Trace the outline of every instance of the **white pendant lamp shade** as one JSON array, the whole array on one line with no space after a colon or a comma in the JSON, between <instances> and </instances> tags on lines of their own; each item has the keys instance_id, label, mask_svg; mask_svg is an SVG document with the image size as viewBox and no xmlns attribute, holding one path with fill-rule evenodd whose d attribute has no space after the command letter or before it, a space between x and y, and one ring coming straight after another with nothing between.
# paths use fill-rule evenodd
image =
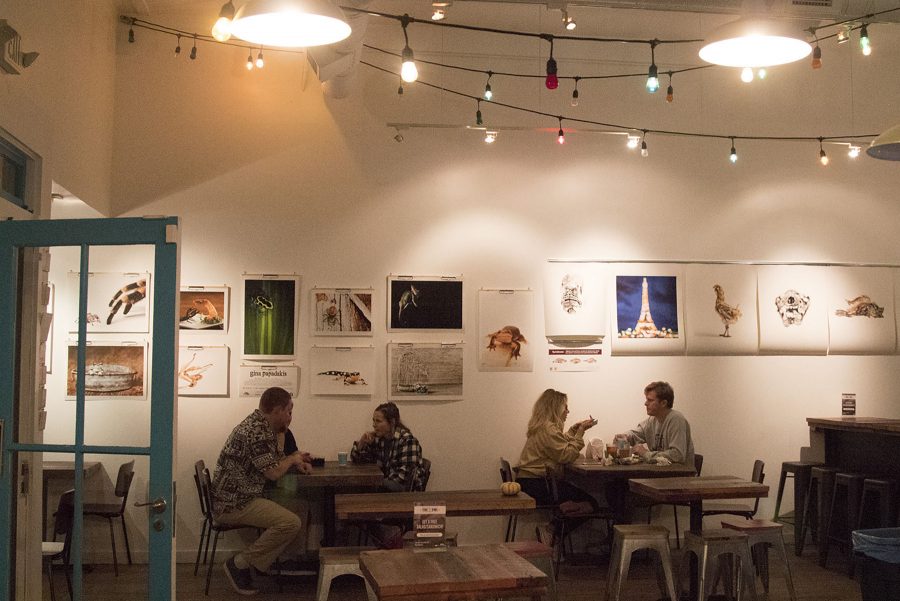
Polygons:
<instances>
[{"instance_id":1,"label":"white pendant lamp shade","mask_svg":"<svg viewBox=\"0 0 900 601\"><path fill-rule=\"evenodd\" d=\"M716 29L705 39L705 43L699 52L700 58L708 63L732 67L766 67L784 64L803 59L812 51L811 45L797 33L791 25L766 19L745 17L725 24Z\"/></svg>"},{"instance_id":2,"label":"white pendant lamp shade","mask_svg":"<svg viewBox=\"0 0 900 601\"><path fill-rule=\"evenodd\" d=\"M342 11L327 0L251 0L238 9L231 26L231 32L233 36L254 44L273 47L310 47L334 43L344 39L350 35L351 29L344 19Z\"/></svg>"},{"instance_id":3,"label":"white pendant lamp shade","mask_svg":"<svg viewBox=\"0 0 900 601\"><path fill-rule=\"evenodd\" d=\"M882 133L872 141L866 151L868 155L875 158L887 160L900 161L900 123Z\"/></svg>"}]
</instances>

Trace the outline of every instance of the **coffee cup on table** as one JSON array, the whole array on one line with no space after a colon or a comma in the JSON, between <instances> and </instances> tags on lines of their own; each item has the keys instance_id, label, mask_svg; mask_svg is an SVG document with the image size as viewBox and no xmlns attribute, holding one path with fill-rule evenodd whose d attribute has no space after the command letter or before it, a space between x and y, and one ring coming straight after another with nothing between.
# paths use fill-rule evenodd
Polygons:
<instances>
[{"instance_id":1,"label":"coffee cup on table","mask_svg":"<svg viewBox=\"0 0 900 601\"><path fill-rule=\"evenodd\" d=\"M346 452L338 452L338 463L341 467L347 465L348 461L348 453Z\"/></svg>"}]
</instances>

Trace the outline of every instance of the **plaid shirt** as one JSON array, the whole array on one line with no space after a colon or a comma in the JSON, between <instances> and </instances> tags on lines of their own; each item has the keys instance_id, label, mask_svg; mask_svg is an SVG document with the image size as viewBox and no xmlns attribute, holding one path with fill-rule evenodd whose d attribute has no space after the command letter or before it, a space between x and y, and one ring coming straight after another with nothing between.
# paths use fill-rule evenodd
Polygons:
<instances>
[{"instance_id":1,"label":"plaid shirt","mask_svg":"<svg viewBox=\"0 0 900 601\"><path fill-rule=\"evenodd\" d=\"M263 496L263 490L267 481L263 472L275 466L285 455L278 450L276 436L262 412L258 408L234 428L225 443L217 462L211 489L214 514L218 516L227 511L242 508L254 499Z\"/></svg>"},{"instance_id":2,"label":"plaid shirt","mask_svg":"<svg viewBox=\"0 0 900 601\"><path fill-rule=\"evenodd\" d=\"M410 478L415 482L410 490L419 491L424 490L424 471L422 465L422 452L421 445L408 429L401 427L396 427L392 436L388 439L377 438L373 444L363 447L359 447L358 442L354 442L351 452L352 461L362 463L376 463L381 468L386 480L394 481L402 485L405 489L409 489Z\"/></svg>"}]
</instances>

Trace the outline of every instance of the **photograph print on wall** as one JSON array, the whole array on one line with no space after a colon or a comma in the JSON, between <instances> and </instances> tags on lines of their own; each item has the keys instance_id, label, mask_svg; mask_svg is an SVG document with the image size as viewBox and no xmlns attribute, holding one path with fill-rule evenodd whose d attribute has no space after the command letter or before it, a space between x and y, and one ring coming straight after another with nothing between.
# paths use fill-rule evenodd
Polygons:
<instances>
[{"instance_id":1,"label":"photograph print on wall","mask_svg":"<svg viewBox=\"0 0 900 601\"><path fill-rule=\"evenodd\" d=\"M329 347L313 346L310 350L310 392L314 395L343 396L371 396L375 387L375 354L374 347Z\"/></svg>"},{"instance_id":2,"label":"photograph print on wall","mask_svg":"<svg viewBox=\"0 0 900 601\"><path fill-rule=\"evenodd\" d=\"M313 324L313 334L323 336L372 336L372 313L373 289L369 288L357 289L313 288L311 292Z\"/></svg>"},{"instance_id":3,"label":"photograph print on wall","mask_svg":"<svg viewBox=\"0 0 900 601\"><path fill-rule=\"evenodd\" d=\"M701 355L758 354L758 331L756 305L756 267L752 265L691 264L686 266L685 273L686 290L685 295L685 326L687 350L688 354Z\"/></svg>"},{"instance_id":4,"label":"photograph print on wall","mask_svg":"<svg viewBox=\"0 0 900 601\"><path fill-rule=\"evenodd\" d=\"M243 280L243 357L252 360L292 360L296 354L297 316L299 297L300 277L295 275L244 275Z\"/></svg>"},{"instance_id":5,"label":"photograph print on wall","mask_svg":"<svg viewBox=\"0 0 900 601\"><path fill-rule=\"evenodd\" d=\"M425 330L462 331L463 299L463 283L460 277L448 277L388 276L388 331Z\"/></svg>"},{"instance_id":6,"label":"photograph print on wall","mask_svg":"<svg viewBox=\"0 0 900 601\"><path fill-rule=\"evenodd\" d=\"M593 262L570 262L548 261L543 269L545 334L548 340L579 341L590 343L602 341L608 329L607 292L604 287L607 281L607 266Z\"/></svg>"},{"instance_id":7,"label":"photograph print on wall","mask_svg":"<svg viewBox=\"0 0 900 601\"><path fill-rule=\"evenodd\" d=\"M830 276L830 268L795 265L763 265L758 267L758 296L760 352L771 354L826 354L828 341L827 303L826 298L827 282Z\"/></svg>"},{"instance_id":8,"label":"photograph print on wall","mask_svg":"<svg viewBox=\"0 0 900 601\"><path fill-rule=\"evenodd\" d=\"M85 400L144 400L146 396L145 376L146 372L146 342L121 342L117 341L101 342L89 341L85 349ZM77 361L77 344L71 340L68 347L66 400L74 400L76 393Z\"/></svg>"},{"instance_id":9,"label":"photograph print on wall","mask_svg":"<svg viewBox=\"0 0 900 601\"><path fill-rule=\"evenodd\" d=\"M533 300L534 293L530 290L479 290L479 370L484 371L512 371L529 372L533 370L534 342L533 315L534 311Z\"/></svg>"},{"instance_id":10,"label":"photograph print on wall","mask_svg":"<svg viewBox=\"0 0 900 601\"><path fill-rule=\"evenodd\" d=\"M180 346L179 351L177 379L179 396L227 396L229 381L229 351L227 346Z\"/></svg>"},{"instance_id":11,"label":"photograph print on wall","mask_svg":"<svg viewBox=\"0 0 900 601\"><path fill-rule=\"evenodd\" d=\"M409 400L439 401L448 400L461 400L463 396L463 344L419 343L389 343L388 348L388 399L396 401Z\"/></svg>"},{"instance_id":12,"label":"photograph print on wall","mask_svg":"<svg viewBox=\"0 0 900 601\"><path fill-rule=\"evenodd\" d=\"M223 333L227 331L228 309L228 286L188 286L181 288L179 296L179 329L209 332L219 332Z\"/></svg>"},{"instance_id":13,"label":"photograph print on wall","mask_svg":"<svg viewBox=\"0 0 900 601\"><path fill-rule=\"evenodd\" d=\"M152 301L150 285L151 281L150 274L145 272L138 273L90 272L88 276L88 289L86 318L86 329L88 333L149 333L149 314ZM69 272L68 283L68 297L72 307L78 307L80 279L78 272ZM76 333L78 329L78 321L75 317L69 324L69 332Z\"/></svg>"},{"instance_id":14,"label":"photograph print on wall","mask_svg":"<svg viewBox=\"0 0 900 601\"><path fill-rule=\"evenodd\" d=\"M683 270L681 266L659 264L647 265L615 265L615 273L624 275L615 275L615 312L613 316L617 330L612 339L612 353L617 354L681 354L685 346L682 330L683 316L681 283Z\"/></svg>"},{"instance_id":15,"label":"photograph print on wall","mask_svg":"<svg viewBox=\"0 0 900 601\"><path fill-rule=\"evenodd\" d=\"M829 354L892 354L896 348L896 334L892 270L888 268L862 267L829 267L828 292Z\"/></svg>"}]
</instances>

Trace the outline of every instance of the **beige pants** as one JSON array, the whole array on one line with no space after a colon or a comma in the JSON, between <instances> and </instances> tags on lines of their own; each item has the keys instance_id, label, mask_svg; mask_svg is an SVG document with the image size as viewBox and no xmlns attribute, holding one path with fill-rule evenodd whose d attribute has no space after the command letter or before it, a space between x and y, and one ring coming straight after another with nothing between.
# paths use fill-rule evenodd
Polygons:
<instances>
[{"instance_id":1,"label":"beige pants","mask_svg":"<svg viewBox=\"0 0 900 601\"><path fill-rule=\"evenodd\" d=\"M255 526L265 531L241 553L245 560L261 572L266 572L279 555L288 548L295 549L299 552L304 550L306 545L306 530L304 522L298 515L308 516L308 507L303 503L298 503L295 512L271 500L263 498L256 498L240 510L227 511L220 516L218 521L224 524Z\"/></svg>"}]
</instances>

